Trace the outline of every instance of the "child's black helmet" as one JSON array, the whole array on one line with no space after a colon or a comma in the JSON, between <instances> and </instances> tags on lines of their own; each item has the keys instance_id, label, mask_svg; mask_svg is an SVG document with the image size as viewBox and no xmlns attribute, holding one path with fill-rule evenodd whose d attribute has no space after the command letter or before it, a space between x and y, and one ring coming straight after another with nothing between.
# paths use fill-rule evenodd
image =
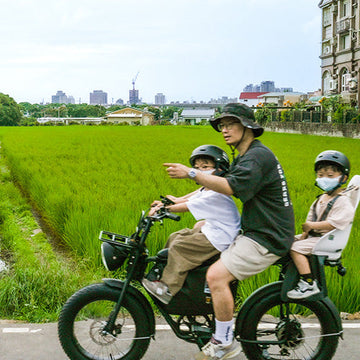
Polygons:
<instances>
[{"instance_id":1,"label":"child's black helmet","mask_svg":"<svg viewBox=\"0 0 360 360\"><path fill-rule=\"evenodd\" d=\"M220 175L221 173L225 172L229 169L230 163L227 153L219 147L212 145L202 145L193 150L189 161L193 168L195 164L195 160L199 157L207 157L211 159L215 162L216 175Z\"/></svg>"},{"instance_id":2,"label":"child's black helmet","mask_svg":"<svg viewBox=\"0 0 360 360\"><path fill-rule=\"evenodd\" d=\"M327 162L335 164L340 167L344 175L349 175L350 171L350 163L347 157L342 153L338 151L332 150L327 150L322 152L316 157L314 167L316 172L321 163L323 162Z\"/></svg>"}]
</instances>

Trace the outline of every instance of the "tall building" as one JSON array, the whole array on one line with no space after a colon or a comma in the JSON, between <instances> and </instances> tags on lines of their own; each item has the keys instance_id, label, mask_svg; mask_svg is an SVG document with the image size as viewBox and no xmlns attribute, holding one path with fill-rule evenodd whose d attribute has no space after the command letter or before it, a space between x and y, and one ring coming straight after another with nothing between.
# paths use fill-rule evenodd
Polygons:
<instances>
[{"instance_id":1,"label":"tall building","mask_svg":"<svg viewBox=\"0 0 360 360\"><path fill-rule=\"evenodd\" d=\"M243 92L260 92L260 85L254 84L256 85L252 84L249 84L244 87Z\"/></svg>"},{"instance_id":2,"label":"tall building","mask_svg":"<svg viewBox=\"0 0 360 360\"><path fill-rule=\"evenodd\" d=\"M95 90L91 93L90 94L90 105L107 105L108 102L107 99L108 94L105 92L101 90Z\"/></svg>"},{"instance_id":3,"label":"tall building","mask_svg":"<svg viewBox=\"0 0 360 360\"><path fill-rule=\"evenodd\" d=\"M322 14L322 30L321 53L320 57L321 61L321 69L322 91L322 95L340 94L345 101L354 104L360 105L360 96L358 83L360 79L359 75L360 69L360 8L357 0L322 0L319 4Z\"/></svg>"},{"instance_id":4,"label":"tall building","mask_svg":"<svg viewBox=\"0 0 360 360\"><path fill-rule=\"evenodd\" d=\"M275 85L274 81L262 81L260 85L260 91L263 92L275 92Z\"/></svg>"},{"instance_id":5,"label":"tall building","mask_svg":"<svg viewBox=\"0 0 360 360\"><path fill-rule=\"evenodd\" d=\"M140 103L139 96L139 90L135 90L134 88L130 90L129 91L129 104L131 105Z\"/></svg>"},{"instance_id":6,"label":"tall building","mask_svg":"<svg viewBox=\"0 0 360 360\"><path fill-rule=\"evenodd\" d=\"M68 98L64 92L62 91L57 91L56 95L52 95L52 103L65 104L69 103L68 102Z\"/></svg>"},{"instance_id":7,"label":"tall building","mask_svg":"<svg viewBox=\"0 0 360 360\"><path fill-rule=\"evenodd\" d=\"M158 105L162 105L166 104L166 100L165 95L161 93L157 93L155 96L155 104Z\"/></svg>"},{"instance_id":8,"label":"tall building","mask_svg":"<svg viewBox=\"0 0 360 360\"><path fill-rule=\"evenodd\" d=\"M254 84L249 84L244 87L243 92L271 92L276 91L274 82L272 81L264 81L260 84L262 85ZM269 88L274 90L268 90Z\"/></svg>"}]
</instances>

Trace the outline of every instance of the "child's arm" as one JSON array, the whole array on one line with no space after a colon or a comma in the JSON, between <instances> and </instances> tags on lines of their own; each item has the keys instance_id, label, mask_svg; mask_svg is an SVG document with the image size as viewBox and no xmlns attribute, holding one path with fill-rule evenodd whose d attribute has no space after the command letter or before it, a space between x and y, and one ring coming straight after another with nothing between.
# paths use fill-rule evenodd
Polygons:
<instances>
[{"instance_id":1,"label":"child's arm","mask_svg":"<svg viewBox=\"0 0 360 360\"><path fill-rule=\"evenodd\" d=\"M336 228L327 221L322 221L316 222L308 221L303 224L302 223L302 228L305 233L308 234L311 230L320 231L327 231L327 232L332 230Z\"/></svg>"},{"instance_id":2,"label":"child's arm","mask_svg":"<svg viewBox=\"0 0 360 360\"><path fill-rule=\"evenodd\" d=\"M200 188L195 191L185 195L181 197L176 197L172 195L166 195L166 199L167 198L175 203L175 204L187 202L190 197L200 191L201 188ZM153 211L152 212L152 216L161 206L162 208L163 202L160 200L154 200L151 205L151 207L158 207Z\"/></svg>"},{"instance_id":3,"label":"child's arm","mask_svg":"<svg viewBox=\"0 0 360 360\"><path fill-rule=\"evenodd\" d=\"M189 211L188 207L186 203L188 201L184 201L186 202L179 203L172 205L166 206L166 210L167 209L172 212L187 212Z\"/></svg>"},{"instance_id":4,"label":"child's arm","mask_svg":"<svg viewBox=\"0 0 360 360\"><path fill-rule=\"evenodd\" d=\"M166 195L166 197L173 201L176 204L186 202L190 197L199 192L200 189L198 189L194 191L181 197L177 197L170 195Z\"/></svg>"},{"instance_id":5,"label":"child's arm","mask_svg":"<svg viewBox=\"0 0 360 360\"><path fill-rule=\"evenodd\" d=\"M167 209L171 212L178 212L180 213L184 212L188 212L189 210L186 204L186 202L182 202L177 204L171 205L166 206L166 210ZM149 216L152 216L158 211L165 206L164 205L164 204L160 202L158 204L154 204L151 208L149 212Z\"/></svg>"}]
</instances>

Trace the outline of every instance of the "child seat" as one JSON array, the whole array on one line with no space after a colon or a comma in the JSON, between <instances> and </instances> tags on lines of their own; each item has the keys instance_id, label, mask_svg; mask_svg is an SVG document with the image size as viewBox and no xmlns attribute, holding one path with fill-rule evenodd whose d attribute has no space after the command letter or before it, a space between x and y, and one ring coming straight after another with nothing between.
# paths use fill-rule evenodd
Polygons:
<instances>
[{"instance_id":1,"label":"child seat","mask_svg":"<svg viewBox=\"0 0 360 360\"><path fill-rule=\"evenodd\" d=\"M341 259L341 254L347 243L349 238L353 222L351 222L345 229L341 230L335 229L322 236L317 243L313 249L312 254L320 256L326 256L328 261L335 261ZM350 199L352 204L356 211L360 198L360 175L354 175L348 185L344 192Z\"/></svg>"}]
</instances>

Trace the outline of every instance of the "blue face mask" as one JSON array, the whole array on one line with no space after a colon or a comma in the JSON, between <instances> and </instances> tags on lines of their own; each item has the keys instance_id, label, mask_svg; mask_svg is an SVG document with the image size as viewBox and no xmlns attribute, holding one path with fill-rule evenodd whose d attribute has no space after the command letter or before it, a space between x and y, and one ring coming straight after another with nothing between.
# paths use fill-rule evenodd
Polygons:
<instances>
[{"instance_id":1,"label":"blue face mask","mask_svg":"<svg viewBox=\"0 0 360 360\"><path fill-rule=\"evenodd\" d=\"M204 174L208 174L212 175L213 174L215 170L213 169L209 170L202 170L200 171Z\"/></svg>"},{"instance_id":2,"label":"blue face mask","mask_svg":"<svg viewBox=\"0 0 360 360\"><path fill-rule=\"evenodd\" d=\"M322 177L316 179L316 185L321 189L324 191L328 192L333 190L339 186L341 177L340 175L339 177L335 178Z\"/></svg>"}]
</instances>

